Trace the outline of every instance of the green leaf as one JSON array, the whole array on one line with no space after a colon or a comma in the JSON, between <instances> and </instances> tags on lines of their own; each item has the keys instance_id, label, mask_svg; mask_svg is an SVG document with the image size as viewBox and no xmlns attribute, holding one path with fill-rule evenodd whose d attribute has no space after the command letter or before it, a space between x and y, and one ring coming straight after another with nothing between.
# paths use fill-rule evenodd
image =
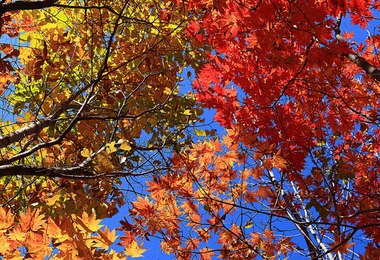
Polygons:
<instances>
[{"instance_id":1,"label":"green leaf","mask_svg":"<svg viewBox=\"0 0 380 260\"><path fill-rule=\"evenodd\" d=\"M206 134L204 130L198 129L196 129L194 130L196 135L199 137L203 136L206 137Z\"/></svg>"}]
</instances>

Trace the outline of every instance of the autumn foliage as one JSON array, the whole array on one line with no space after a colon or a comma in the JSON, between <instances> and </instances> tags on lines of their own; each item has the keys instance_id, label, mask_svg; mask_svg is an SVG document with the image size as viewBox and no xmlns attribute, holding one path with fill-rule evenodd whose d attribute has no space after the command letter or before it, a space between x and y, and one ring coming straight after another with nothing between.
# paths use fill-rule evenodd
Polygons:
<instances>
[{"instance_id":1,"label":"autumn foliage","mask_svg":"<svg viewBox=\"0 0 380 260\"><path fill-rule=\"evenodd\" d=\"M2 116L0 123L0 202L3 208L1 218L6 224L1 230L2 248L0 254L8 259L24 258L43 259L47 257L62 259L124 259L130 256L138 256L142 251L140 241L134 240L117 253L108 248L116 239L115 230L100 228L99 223L102 219L114 216L125 202L126 195L121 189L133 191L136 187L134 177L156 174L169 167L168 158L174 150L179 150L189 144L191 139L186 131L198 121L202 111L191 93L183 95L178 92L183 69L189 66L197 70L202 66L204 49L184 33L190 13L183 4L166 1L62 1L42 0L38 1L4 1L0 4L1 24L1 61L0 88Z\"/></svg>"},{"instance_id":2,"label":"autumn foliage","mask_svg":"<svg viewBox=\"0 0 380 260\"><path fill-rule=\"evenodd\" d=\"M159 240L161 250L177 259L289 259L376 259L380 257L380 185L378 176L379 156L379 83L380 77L378 52L380 37L368 24L378 16L380 2L356 0L346 1L231 0L141 1L69 1L61 0L7 1L0 2L1 28L0 92L2 104L2 119L0 123L0 256L5 259L123 259L142 256L150 242ZM224 129L217 137L214 130L201 128L203 108L216 109L214 118ZM128 207L117 231L99 225L104 218L114 218L123 205ZM193 74L192 91L182 95L179 89L182 79ZM366 40L359 40L357 32L346 30L344 23L357 25L365 32Z\"/></svg>"},{"instance_id":3,"label":"autumn foliage","mask_svg":"<svg viewBox=\"0 0 380 260\"><path fill-rule=\"evenodd\" d=\"M174 253L180 260L195 257L211 259L214 255L226 259L284 259L303 256L309 259L377 259L379 255L379 180L378 176L379 154L379 137L378 118L379 104L378 37L375 30L373 35L366 32L366 42L355 42L355 32L341 32L342 20L367 29L368 22L376 17L380 3L363 1L189 1L189 9L203 10L202 18L191 22L186 32L198 41L210 44L214 50L207 55L207 62L193 82L198 101L216 110L215 119L228 130L226 136L200 142L184 152L173 157L172 171L167 176L153 177L146 191L155 207L154 216L162 218L159 225L152 224L145 226L148 216L138 214L139 208L135 206L131 211L137 232L151 234L160 233L163 241L161 245L166 252Z\"/></svg>"}]
</instances>

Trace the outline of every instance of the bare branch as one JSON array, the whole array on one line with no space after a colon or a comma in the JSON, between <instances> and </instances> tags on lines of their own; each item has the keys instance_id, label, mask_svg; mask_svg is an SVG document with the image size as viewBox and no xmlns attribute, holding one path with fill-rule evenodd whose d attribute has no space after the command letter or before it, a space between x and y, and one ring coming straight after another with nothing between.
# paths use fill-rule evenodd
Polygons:
<instances>
[{"instance_id":1,"label":"bare branch","mask_svg":"<svg viewBox=\"0 0 380 260\"><path fill-rule=\"evenodd\" d=\"M38 0L34 1L18 1L3 3L0 6L0 16L7 12L19 10L24 10L41 9L55 5L53 4L58 0Z\"/></svg>"}]
</instances>

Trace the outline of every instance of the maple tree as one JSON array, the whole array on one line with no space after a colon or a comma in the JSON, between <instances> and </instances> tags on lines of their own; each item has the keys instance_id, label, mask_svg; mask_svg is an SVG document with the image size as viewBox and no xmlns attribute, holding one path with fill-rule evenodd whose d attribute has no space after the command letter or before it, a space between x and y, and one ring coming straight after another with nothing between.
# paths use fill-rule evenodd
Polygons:
<instances>
[{"instance_id":1,"label":"maple tree","mask_svg":"<svg viewBox=\"0 0 380 260\"><path fill-rule=\"evenodd\" d=\"M217 257L224 259L287 259L292 257L310 259L378 259L380 255L379 137L379 83L380 77L378 51L380 40L377 28L368 28L369 21L377 18L380 5L379 1L344 0L340 1L238 0L190 0L185 2L190 10L201 10L201 18L192 20L186 31L189 36L213 47L207 56L207 62L197 75L193 83L198 101L216 110L215 119L226 128L226 136L195 142L192 147L172 157L172 167L166 175L152 177L146 190L147 197L136 200L130 210L131 221L122 222L126 237L137 233L141 238L160 237L162 250L180 259L213 259ZM364 42L355 41L355 32L342 32L342 20L362 28L367 37Z\"/></svg>"},{"instance_id":2,"label":"maple tree","mask_svg":"<svg viewBox=\"0 0 380 260\"><path fill-rule=\"evenodd\" d=\"M124 245L124 251L117 252L109 246L116 244L116 231L98 225L102 219L114 216L125 202L128 190L135 191L138 182L134 178L159 172L170 167L168 156L172 150L178 150L190 141L190 134L186 134L187 129L194 126L202 112L191 93L181 95L178 89L183 69L189 66L197 70L203 63L203 48L183 32L191 14L181 2L163 1L132 1L126 0L104 1L93 0L87 1L47 0L25 1L5 1L0 3L1 31L0 92L2 104L2 118L0 122L0 215L1 229L0 234L2 259L44 259L48 257L60 259L124 259L138 256L145 251L137 239Z\"/></svg>"},{"instance_id":3,"label":"maple tree","mask_svg":"<svg viewBox=\"0 0 380 260\"><path fill-rule=\"evenodd\" d=\"M380 7L378 1L346 0L335 1L245 0L131 1L3 1L0 7L2 40L0 77L3 118L1 122L0 197L0 253L4 259L44 258L72 259L122 259L141 256L144 252L142 240L161 239L161 249L179 259L211 259L218 257L225 259L287 259L291 257L315 259L378 259L380 254L379 183L377 175L379 160L379 69L377 51L380 39L375 30L363 43L354 41L355 33L341 31L342 21L346 20L365 29ZM184 131L197 120L203 111L194 100L216 110L215 118L226 130L226 135L192 142L192 134ZM101 219L115 216L129 189L137 195L119 229L124 235L117 237L116 231L100 225ZM178 95L178 86L183 68L191 65L197 74L193 84L196 94ZM121 253L109 248L116 243L123 247ZM140 176L151 176L145 185Z\"/></svg>"}]
</instances>

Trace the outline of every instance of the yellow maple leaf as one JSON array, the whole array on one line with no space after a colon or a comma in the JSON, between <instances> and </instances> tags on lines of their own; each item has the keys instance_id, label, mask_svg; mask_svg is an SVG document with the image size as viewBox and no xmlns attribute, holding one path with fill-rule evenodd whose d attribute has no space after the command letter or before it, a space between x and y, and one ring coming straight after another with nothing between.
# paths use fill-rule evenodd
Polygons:
<instances>
[{"instance_id":1,"label":"yellow maple leaf","mask_svg":"<svg viewBox=\"0 0 380 260\"><path fill-rule=\"evenodd\" d=\"M128 144L130 143L124 142L123 142L120 147L120 149L128 151L132 149L130 145Z\"/></svg>"},{"instance_id":2,"label":"yellow maple leaf","mask_svg":"<svg viewBox=\"0 0 380 260\"><path fill-rule=\"evenodd\" d=\"M113 244L116 239L119 236L115 235L116 230L111 231L107 228L109 227L105 227L104 233L101 229L96 232L100 235L98 237L94 237L93 240L93 242L94 246L102 248L106 250L108 250L108 247Z\"/></svg>"},{"instance_id":3,"label":"yellow maple leaf","mask_svg":"<svg viewBox=\"0 0 380 260\"><path fill-rule=\"evenodd\" d=\"M47 199L46 200L46 205L51 206L53 206L56 202L58 200L62 197L61 196L60 194L56 194L51 197Z\"/></svg>"},{"instance_id":4,"label":"yellow maple leaf","mask_svg":"<svg viewBox=\"0 0 380 260\"><path fill-rule=\"evenodd\" d=\"M92 233L97 231L103 226L98 224L102 221L100 220L96 220L96 215L97 214L93 213L89 216L88 215L86 212L83 212L82 217L81 219L78 215L76 218L76 222L79 224L78 227L83 233L90 232L88 233Z\"/></svg>"},{"instance_id":5,"label":"yellow maple leaf","mask_svg":"<svg viewBox=\"0 0 380 260\"><path fill-rule=\"evenodd\" d=\"M127 246L124 252L127 256L131 256L132 258L143 257L142 253L148 250L149 249L142 249L143 243L139 247L136 241L132 241L132 243Z\"/></svg>"},{"instance_id":6,"label":"yellow maple leaf","mask_svg":"<svg viewBox=\"0 0 380 260\"><path fill-rule=\"evenodd\" d=\"M115 148L115 141L112 142L107 144L106 152L109 154L114 152L118 149Z\"/></svg>"},{"instance_id":7,"label":"yellow maple leaf","mask_svg":"<svg viewBox=\"0 0 380 260\"><path fill-rule=\"evenodd\" d=\"M85 148L81 151L81 155L84 157L91 157L91 151L89 149Z\"/></svg>"}]
</instances>

